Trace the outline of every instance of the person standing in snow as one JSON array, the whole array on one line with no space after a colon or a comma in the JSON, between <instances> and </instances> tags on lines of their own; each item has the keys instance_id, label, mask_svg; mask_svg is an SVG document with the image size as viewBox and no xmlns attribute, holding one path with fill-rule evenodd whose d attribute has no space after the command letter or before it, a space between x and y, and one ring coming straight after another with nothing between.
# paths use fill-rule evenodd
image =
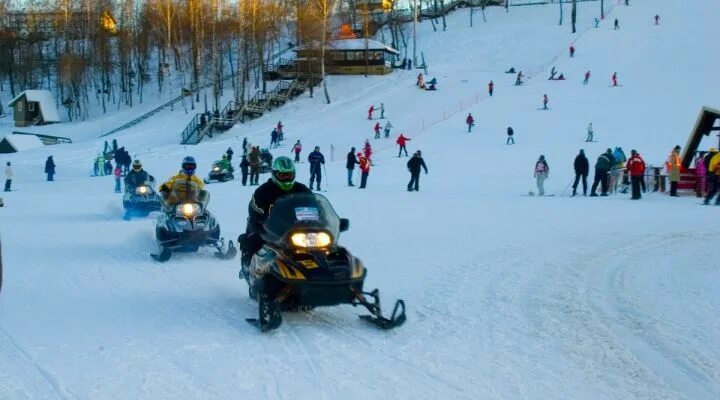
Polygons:
<instances>
[{"instance_id":1,"label":"person standing in snow","mask_svg":"<svg viewBox=\"0 0 720 400\"><path fill-rule=\"evenodd\" d=\"M276 128L274 128L271 133L271 142L269 148L278 147L278 132Z\"/></svg>"},{"instance_id":2,"label":"person standing in snow","mask_svg":"<svg viewBox=\"0 0 720 400\"><path fill-rule=\"evenodd\" d=\"M302 150L302 146L299 139L298 139L291 150L291 152L294 152L295 156L294 162L297 163L301 162L300 161L300 154Z\"/></svg>"},{"instance_id":3,"label":"person standing in snow","mask_svg":"<svg viewBox=\"0 0 720 400\"><path fill-rule=\"evenodd\" d=\"M575 158L574 163L575 179L573 185L573 190L572 197L576 196L578 184L582 179L583 192L583 196L587 196L587 177L589 173L589 162L582 148L579 153Z\"/></svg>"},{"instance_id":4,"label":"person standing in snow","mask_svg":"<svg viewBox=\"0 0 720 400\"><path fill-rule=\"evenodd\" d=\"M617 18L615 18L614 23L614 30L619 30L619 22Z\"/></svg>"},{"instance_id":5,"label":"person standing in snow","mask_svg":"<svg viewBox=\"0 0 720 400\"><path fill-rule=\"evenodd\" d=\"M522 71L519 71L517 75L515 84L516 86L520 86L523 82L522 83L522 78L525 76L522 73Z\"/></svg>"},{"instance_id":6,"label":"person standing in snow","mask_svg":"<svg viewBox=\"0 0 720 400\"><path fill-rule=\"evenodd\" d=\"M406 69L411 70L412 70L412 68L413 60L410 58L408 58L408 68Z\"/></svg>"},{"instance_id":7,"label":"person standing in snow","mask_svg":"<svg viewBox=\"0 0 720 400\"><path fill-rule=\"evenodd\" d=\"M115 193L121 193L121 186L122 170L120 166L116 164L116 166L113 173L114 174L115 182Z\"/></svg>"},{"instance_id":8,"label":"person standing in snow","mask_svg":"<svg viewBox=\"0 0 720 400\"><path fill-rule=\"evenodd\" d=\"M475 121L471 114L472 113L469 113L466 119L466 123L468 127L468 133L470 133Z\"/></svg>"},{"instance_id":9,"label":"person standing in snow","mask_svg":"<svg viewBox=\"0 0 720 400\"><path fill-rule=\"evenodd\" d=\"M627 193L627 186L629 183L626 175L625 174L625 163L627 159L625 154L621 147L616 147L613 153L615 163L611 169L612 185L611 183L612 192L614 193L618 191L618 187L622 180L623 187L621 193Z\"/></svg>"},{"instance_id":10,"label":"person standing in snow","mask_svg":"<svg viewBox=\"0 0 720 400\"><path fill-rule=\"evenodd\" d=\"M589 70L585 73L584 77L583 84L586 85L588 84L591 74Z\"/></svg>"},{"instance_id":11,"label":"person standing in snow","mask_svg":"<svg viewBox=\"0 0 720 400\"><path fill-rule=\"evenodd\" d=\"M424 77L422 73L419 73L417 79L416 86L417 86L422 89L424 89L425 88Z\"/></svg>"},{"instance_id":12,"label":"person standing in snow","mask_svg":"<svg viewBox=\"0 0 720 400\"><path fill-rule=\"evenodd\" d=\"M372 120L373 118L373 114L375 110L374 104L373 106L372 104L368 110L368 120Z\"/></svg>"},{"instance_id":13,"label":"person standing in snow","mask_svg":"<svg viewBox=\"0 0 720 400\"><path fill-rule=\"evenodd\" d=\"M680 180L681 162L681 158L679 153L681 148L678 144L673 149L666 162L667 171L669 176L671 187L670 192L670 196L675 197L679 197L677 193L678 185Z\"/></svg>"},{"instance_id":14,"label":"person standing in snow","mask_svg":"<svg viewBox=\"0 0 720 400\"><path fill-rule=\"evenodd\" d=\"M369 139L366 139L363 150L365 158L366 158L370 165L372 165L372 157L371 159L372 153L372 149L370 144Z\"/></svg>"},{"instance_id":15,"label":"person standing in snow","mask_svg":"<svg viewBox=\"0 0 720 400\"><path fill-rule=\"evenodd\" d=\"M595 28L599 28L599 22L600 22L598 18L595 18L594 21L594 26Z\"/></svg>"},{"instance_id":16,"label":"person standing in snow","mask_svg":"<svg viewBox=\"0 0 720 400\"><path fill-rule=\"evenodd\" d=\"M587 136L585 141L588 142L593 142L594 140L594 133L592 125L592 122L590 122L587 129Z\"/></svg>"},{"instance_id":17,"label":"person standing in snow","mask_svg":"<svg viewBox=\"0 0 720 400\"><path fill-rule=\"evenodd\" d=\"M617 77L617 72L614 72L611 78L612 82L612 86L614 87L618 86Z\"/></svg>"},{"instance_id":18,"label":"person standing in snow","mask_svg":"<svg viewBox=\"0 0 720 400\"><path fill-rule=\"evenodd\" d=\"M660 16L656 14L654 18L655 21L655 25L659 25L659 22Z\"/></svg>"},{"instance_id":19,"label":"person standing in snow","mask_svg":"<svg viewBox=\"0 0 720 400\"><path fill-rule=\"evenodd\" d=\"M250 185L259 185L260 156L259 146L253 147L248 156L248 160L250 168Z\"/></svg>"},{"instance_id":20,"label":"person standing in snow","mask_svg":"<svg viewBox=\"0 0 720 400\"><path fill-rule=\"evenodd\" d=\"M384 136L385 138L389 138L390 136L390 131L393 127L390 122L391 121L387 121L384 128Z\"/></svg>"},{"instance_id":21,"label":"person standing in snow","mask_svg":"<svg viewBox=\"0 0 720 400\"><path fill-rule=\"evenodd\" d=\"M284 133L283 131L284 125L279 120L276 127L278 136L278 141L282 140L282 137Z\"/></svg>"},{"instance_id":22,"label":"person standing in snow","mask_svg":"<svg viewBox=\"0 0 720 400\"><path fill-rule=\"evenodd\" d=\"M710 168L710 165L713 158L718 152L717 148L713 147L710 147L708 152L705 156L705 168L707 177L706 184L706 190L708 194L713 190L713 186L714 186L716 182L713 178L713 173Z\"/></svg>"},{"instance_id":23,"label":"person standing in snow","mask_svg":"<svg viewBox=\"0 0 720 400\"><path fill-rule=\"evenodd\" d=\"M56 168L55 164L53 160L53 156L49 156L46 161L45 166L45 172L47 175L47 181L54 181L54 175L56 171L55 168Z\"/></svg>"},{"instance_id":24,"label":"person standing in snow","mask_svg":"<svg viewBox=\"0 0 720 400\"><path fill-rule=\"evenodd\" d=\"M627 163L627 169L630 175L631 183L632 193L631 200L637 200L641 199L641 182L644 178L644 175L646 166L644 161L640 155L634 148L631 152L631 156Z\"/></svg>"},{"instance_id":25,"label":"person standing in snow","mask_svg":"<svg viewBox=\"0 0 720 400\"><path fill-rule=\"evenodd\" d=\"M228 147L227 151L226 149L227 160L231 162L234 154L234 152L231 147Z\"/></svg>"},{"instance_id":26,"label":"person standing in snow","mask_svg":"<svg viewBox=\"0 0 720 400\"><path fill-rule=\"evenodd\" d=\"M535 177L539 193L540 196L544 196L544 182L549 176L549 167L545 159L544 155L541 155L536 163L534 170L534 179Z\"/></svg>"},{"instance_id":27,"label":"person standing in snow","mask_svg":"<svg viewBox=\"0 0 720 400\"><path fill-rule=\"evenodd\" d=\"M354 186L352 181L355 165L360 163L356 157L355 152L355 147L352 147L350 151L347 156L346 168L348 172L347 179L348 177L348 186Z\"/></svg>"},{"instance_id":28,"label":"person standing in snow","mask_svg":"<svg viewBox=\"0 0 720 400\"><path fill-rule=\"evenodd\" d=\"M406 149L406 142L412 139L406 137L402 134L400 134L400 135L396 141L399 147L398 157L400 157L403 151L405 152L405 156L408 156L408 153Z\"/></svg>"},{"instance_id":29,"label":"person standing in snow","mask_svg":"<svg viewBox=\"0 0 720 400\"><path fill-rule=\"evenodd\" d=\"M380 110L381 116L380 114L380 119L384 119L385 118L384 115L385 110L384 105L384 104L385 103L381 102L380 106Z\"/></svg>"},{"instance_id":30,"label":"person standing in snow","mask_svg":"<svg viewBox=\"0 0 720 400\"><path fill-rule=\"evenodd\" d=\"M716 152L710 153L706 157L710 157L710 154L714 154L710 160L708 166L708 178L712 183L709 188L709 191L703 203L707 205L720 190L720 153ZM720 195L716 200L715 205L720 205ZM712 147L711 151L715 149Z\"/></svg>"},{"instance_id":31,"label":"person standing in snow","mask_svg":"<svg viewBox=\"0 0 720 400\"><path fill-rule=\"evenodd\" d=\"M547 105L549 101L547 94L544 94L543 97L543 110L548 110L548 109Z\"/></svg>"},{"instance_id":32,"label":"person standing in snow","mask_svg":"<svg viewBox=\"0 0 720 400\"><path fill-rule=\"evenodd\" d=\"M595 165L595 173L593 185L592 185L590 197L597 197L596 189L600 183L601 186L601 196L607 196L608 186L608 174L612 165L614 164L614 160L611 149L607 149L607 151L599 156Z\"/></svg>"},{"instance_id":33,"label":"person standing in snow","mask_svg":"<svg viewBox=\"0 0 720 400\"><path fill-rule=\"evenodd\" d=\"M320 147L315 145L314 151L310 153L308 157L308 161L310 164L310 183L309 187L312 191L315 180L317 180L317 190L321 191L322 167L325 163L324 155L320 151Z\"/></svg>"},{"instance_id":34,"label":"person standing in snow","mask_svg":"<svg viewBox=\"0 0 720 400\"><path fill-rule=\"evenodd\" d=\"M241 171L242 181L242 186L246 186L249 173L250 161L249 163L248 156L244 155L239 165Z\"/></svg>"},{"instance_id":35,"label":"person standing in snow","mask_svg":"<svg viewBox=\"0 0 720 400\"><path fill-rule=\"evenodd\" d=\"M507 145L514 144L515 144L514 137L513 139L514 133L514 131L512 127L508 127L507 130L507 138L506 143Z\"/></svg>"},{"instance_id":36,"label":"person standing in snow","mask_svg":"<svg viewBox=\"0 0 720 400\"><path fill-rule=\"evenodd\" d=\"M379 120L375 125L373 129L374 129L374 139L380 139L380 136L381 128Z\"/></svg>"},{"instance_id":37,"label":"person standing in snow","mask_svg":"<svg viewBox=\"0 0 720 400\"><path fill-rule=\"evenodd\" d=\"M411 179L407 186L407 191L419 191L419 179L421 168L424 169L426 174L429 172L424 161L421 155L421 151L417 150L407 163L408 170L411 174Z\"/></svg>"},{"instance_id":38,"label":"person standing in snow","mask_svg":"<svg viewBox=\"0 0 720 400\"><path fill-rule=\"evenodd\" d=\"M6 179L4 189L5 193L11 191L11 186L14 175L11 165L12 164L9 160L6 164L5 171L5 175Z\"/></svg>"},{"instance_id":39,"label":"person standing in snow","mask_svg":"<svg viewBox=\"0 0 720 400\"><path fill-rule=\"evenodd\" d=\"M488 83L488 92L490 97L494 96L493 95L494 88L494 84L492 80Z\"/></svg>"},{"instance_id":40,"label":"person standing in snow","mask_svg":"<svg viewBox=\"0 0 720 400\"><path fill-rule=\"evenodd\" d=\"M574 45L570 45L569 50L570 58L573 58L574 57L575 49Z\"/></svg>"},{"instance_id":41,"label":"person standing in snow","mask_svg":"<svg viewBox=\"0 0 720 400\"><path fill-rule=\"evenodd\" d=\"M366 188L367 180L369 173L371 165L369 159L362 154L358 152L357 154L359 167L361 171L361 183L359 187L361 189Z\"/></svg>"}]
</instances>

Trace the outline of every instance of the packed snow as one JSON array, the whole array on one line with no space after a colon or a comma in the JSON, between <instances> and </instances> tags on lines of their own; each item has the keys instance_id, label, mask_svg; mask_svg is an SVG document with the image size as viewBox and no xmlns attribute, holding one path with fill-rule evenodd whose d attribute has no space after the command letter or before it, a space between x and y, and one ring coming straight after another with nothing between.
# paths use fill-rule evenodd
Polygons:
<instances>
[{"instance_id":1,"label":"packed snow","mask_svg":"<svg viewBox=\"0 0 720 400\"><path fill-rule=\"evenodd\" d=\"M437 92L420 91L415 85L418 70L394 72L387 76L328 77L332 104L326 105L321 90L194 146L178 146L182 129L193 117L178 106L114 136L160 181L176 173L185 154L196 157L202 176L230 145L239 159L242 138L266 147L272 127L282 119L287 137L274 156L289 154L296 139L304 145L303 158L318 144L328 160L323 188L339 214L352 222L339 241L362 260L369 270L366 288L379 288L386 306L399 297L406 301L408 321L393 331L380 331L359 320L362 309L344 306L286 315L279 330L263 335L243 320L256 315L256 306L238 275L240 260L217 260L210 250L177 255L162 265L148 256L156 250L153 217L122 221L122 198L113 192L113 177L89 177L94 157L103 149L99 134L123 123L118 115L35 128L39 132L71 137L75 143L38 148L0 157L0 162L11 161L16 175L0 214L4 275L0 304L0 399L368 399L669 399L710 400L720 398L720 274L717 267L718 207L702 207L691 194L672 199L665 193L647 193L635 203L622 193L605 198L568 197L573 158L583 147L592 165L605 148L637 149L648 164L661 165L675 144L684 145L701 106L720 107L720 84L715 78L720 55L710 47L720 9L718 1L632 0L630 7L607 1L608 16L594 29L599 2L579 2L578 34L569 34L569 4L564 25L558 26L558 5L487 9L487 24L476 11L471 29L469 9L450 14L447 32L433 32L428 20L419 24L418 45L428 63L427 79L438 78ZM211 209L220 221L223 236L234 240L244 229L252 189L235 181L209 185ZM366 190L346 186L345 154L369 138L375 152ZM400 132L411 138L408 151L421 150L430 172L421 176L419 192L407 192L406 158L397 158L395 139ZM383 103L393 127L391 139L374 140L366 109ZM547 158L551 173L545 191L553 197L527 196L536 189L532 170L540 153ZM58 165L54 182L46 182L42 167L50 154ZM524 86L514 87L515 75L503 73L512 65L528 77ZM598 143L585 143L586 127L592 121ZM298 165L298 180L306 183L309 173L307 161ZM546 80L552 66L565 75L566 81ZM505 130L512 125L517 145L505 145ZM477 124L469 134L464 123L469 112ZM540 111L543 93L548 95L550 111ZM492 99L485 90L490 79L496 84ZM615 71L622 87L608 87ZM703 140L702 148L717 144L715 136ZM593 74L588 85L581 84L586 70ZM567 56L570 43L577 49L574 59ZM616 17L622 29L612 29Z\"/></svg>"}]
</instances>

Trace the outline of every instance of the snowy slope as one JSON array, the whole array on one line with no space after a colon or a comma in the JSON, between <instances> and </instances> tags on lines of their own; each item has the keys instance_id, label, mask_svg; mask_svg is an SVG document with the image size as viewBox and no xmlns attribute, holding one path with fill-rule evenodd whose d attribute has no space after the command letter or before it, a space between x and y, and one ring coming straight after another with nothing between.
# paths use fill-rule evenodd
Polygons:
<instances>
[{"instance_id":1,"label":"snowy slope","mask_svg":"<svg viewBox=\"0 0 720 400\"><path fill-rule=\"evenodd\" d=\"M661 164L674 144L683 145L701 105L718 106L719 85L711 80L719 57L706 49L720 6L715 0L699 0L690 5L669 0L634 0L630 7L616 5L598 29L591 28L599 3L581 3L579 35L570 36L568 26L557 27L557 6L489 9L487 25L475 14L475 28L468 27L469 11L459 11L450 16L448 32L435 32L423 21L418 42L440 84L437 92L420 92L414 85L417 71L399 71L387 77L330 77L331 105L325 105L321 96L294 101L267 116L194 147L177 145L183 113L158 117L118 135L118 141L142 158L147 169L161 180L177 170L182 155L194 154L203 174L229 145L238 151L243 136L256 143L269 143L269 131L279 118L286 125L287 143L274 154L290 153L289 144L300 138L307 149L319 144L329 160L329 145L335 146L335 162L328 163L327 196L352 227L340 240L370 268L366 287L379 287L387 305L396 297L407 300L408 323L391 333L374 330L357 319L360 309L340 307L287 316L280 330L263 336L242 320L256 313L245 284L237 278L240 261L222 262L205 250L196 255L179 255L164 265L149 260L154 247L154 218L121 221L122 207L110 177L89 178L90 161L103 141L90 140L1 157L14 163L18 191L4 194L6 206L0 209L5 275L0 311L0 399L154 399L309 398L606 399L715 399L720 397L720 302L716 247L718 208L697 206L696 198L649 194L636 203L621 195L600 199L561 197L572 175L572 159L582 146L592 162L607 147L637 148L649 163ZM411 136L410 151L422 149L431 174L421 176L420 193L406 193L405 159L395 159L394 140L371 141L377 152L367 191L345 187L344 153L371 137L374 121L366 120L366 108L383 101L396 131ZM219 217L225 237L234 239L243 230L251 189L236 182L211 185L211 210ZM535 188L531 170L539 153L547 156L552 173L545 189L557 195L545 198L520 196ZM52 153L58 166L57 182L43 182L42 163ZM512 64L533 76L523 87L513 87L514 77L501 73ZM592 120L600 143L585 144L585 126ZM569 80L547 82L547 69L554 64ZM476 131L468 135L463 124L467 111L477 117ZM515 127L517 146L504 145L507 125ZM549 94L552 111L538 111L543 93ZM610 75L617 70L622 88L608 88ZM490 78L496 83L495 97L487 99L485 89ZM299 164L299 180L308 179L307 163ZM594 73L589 86L580 84L586 69ZM570 42L578 49L574 59L566 57ZM662 16L660 27L651 25L656 12ZM612 31L614 17L619 18L622 30Z\"/></svg>"}]
</instances>

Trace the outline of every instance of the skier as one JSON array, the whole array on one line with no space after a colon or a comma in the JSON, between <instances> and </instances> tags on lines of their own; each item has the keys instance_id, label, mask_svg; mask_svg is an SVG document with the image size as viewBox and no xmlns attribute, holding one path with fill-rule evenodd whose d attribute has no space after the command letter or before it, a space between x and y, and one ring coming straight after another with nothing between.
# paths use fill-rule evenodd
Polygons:
<instances>
[{"instance_id":1,"label":"skier","mask_svg":"<svg viewBox=\"0 0 720 400\"><path fill-rule=\"evenodd\" d=\"M644 174L646 166L644 161L640 155L634 148L631 152L631 156L627 163L627 169L630 175L631 179L632 194L631 199L633 200L637 200L641 199L641 182L644 178Z\"/></svg>"},{"instance_id":2,"label":"skier","mask_svg":"<svg viewBox=\"0 0 720 400\"><path fill-rule=\"evenodd\" d=\"M373 118L373 113L375 110L374 104L373 106L372 104L368 110L368 120L372 120Z\"/></svg>"},{"instance_id":3,"label":"skier","mask_svg":"<svg viewBox=\"0 0 720 400\"><path fill-rule=\"evenodd\" d=\"M468 132L470 133L472 128L474 125L474 119L470 113L469 113L466 119L466 123L468 127Z\"/></svg>"},{"instance_id":4,"label":"skier","mask_svg":"<svg viewBox=\"0 0 720 400\"><path fill-rule=\"evenodd\" d=\"M574 57L575 49L574 45L570 45L569 50L570 57L572 58Z\"/></svg>"},{"instance_id":5,"label":"skier","mask_svg":"<svg viewBox=\"0 0 720 400\"><path fill-rule=\"evenodd\" d=\"M300 155L302 148L302 144L301 146L300 140L297 140L292 149L291 148L291 152L294 152L295 156L294 161L296 163L300 162Z\"/></svg>"},{"instance_id":6,"label":"skier","mask_svg":"<svg viewBox=\"0 0 720 400\"><path fill-rule=\"evenodd\" d=\"M274 128L271 133L271 139L270 148L273 148L273 144L276 147L278 147L279 143L278 142L278 132L276 128Z\"/></svg>"},{"instance_id":7,"label":"skier","mask_svg":"<svg viewBox=\"0 0 720 400\"><path fill-rule=\"evenodd\" d=\"M579 153L575 158L574 163L575 179L573 185L573 190L572 197L576 196L578 184L582 179L583 192L583 196L587 196L587 177L589 173L589 162L582 148Z\"/></svg>"},{"instance_id":8,"label":"skier","mask_svg":"<svg viewBox=\"0 0 720 400\"><path fill-rule=\"evenodd\" d=\"M659 22L660 16L656 14L654 18L655 21L655 25L659 25Z\"/></svg>"},{"instance_id":9,"label":"skier","mask_svg":"<svg viewBox=\"0 0 720 400\"><path fill-rule=\"evenodd\" d=\"M714 148L710 148L711 152L707 157L709 157L711 153L713 155L709 162L708 169L709 179L713 182L704 201L704 204L709 204L709 203L720 189L720 155L717 151L713 152ZM715 205L720 205L720 195L716 200Z\"/></svg>"},{"instance_id":10,"label":"skier","mask_svg":"<svg viewBox=\"0 0 720 400\"><path fill-rule=\"evenodd\" d=\"M507 137L508 135L506 142L507 145L514 144L515 144L514 137L513 139L514 133L514 131L512 127L508 127L507 130Z\"/></svg>"},{"instance_id":11,"label":"skier","mask_svg":"<svg viewBox=\"0 0 720 400\"><path fill-rule=\"evenodd\" d=\"M55 168L55 164L53 160L53 156L49 156L46 161L45 166L45 172L47 175L47 181L54 181Z\"/></svg>"},{"instance_id":12,"label":"skier","mask_svg":"<svg viewBox=\"0 0 720 400\"><path fill-rule=\"evenodd\" d=\"M390 136L390 131L393 127L390 122L391 121L387 121L384 128L384 136L385 138L389 138Z\"/></svg>"},{"instance_id":13,"label":"skier","mask_svg":"<svg viewBox=\"0 0 720 400\"><path fill-rule=\"evenodd\" d=\"M522 80L522 79L524 76L522 73L522 71L519 71L516 78L515 86L519 86L523 83Z\"/></svg>"},{"instance_id":14,"label":"skier","mask_svg":"<svg viewBox=\"0 0 720 400\"><path fill-rule=\"evenodd\" d=\"M312 193L310 189L295 180L296 173L294 164L289 157L281 156L274 160L272 164L271 178L257 188L253 194L248 206L248 214L246 232L238 237L238 242L242 251L242 265L249 265L251 258L265 243L261 236L263 230L263 223L267 217L273 204L280 198L286 195L297 193Z\"/></svg>"},{"instance_id":15,"label":"skier","mask_svg":"<svg viewBox=\"0 0 720 400\"><path fill-rule=\"evenodd\" d=\"M405 152L405 156L409 156L408 155L406 147L406 142L412 139L406 137L402 134L400 134L396 141L399 147L398 157L400 157L402 152L404 151Z\"/></svg>"},{"instance_id":16,"label":"skier","mask_svg":"<svg viewBox=\"0 0 720 400\"><path fill-rule=\"evenodd\" d=\"M543 97L543 110L548 110L548 109L547 105L549 100L547 94L544 94Z\"/></svg>"},{"instance_id":17,"label":"skier","mask_svg":"<svg viewBox=\"0 0 720 400\"><path fill-rule=\"evenodd\" d=\"M250 162L248 160L248 156L244 155L239 165L241 172L242 180L242 184L244 187L247 183L247 181L249 173Z\"/></svg>"},{"instance_id":18,"label":"skier","mask_svg":"<svg viewBox=\"0 0 720 400\"><path fill-rule=\"evenodd\" d=\"M367 180L369 173L371 165L369 159L362 154L358 152L357 154L359 167L361 171L361 183L359 187L361 189L366 188Z\"/></svg>"},{"instance_id":19,"label":"skier","mask_svg":"<svg viewBox=\"0 0 720 400\"><path fill-rule=\"evenodd\" d=\"M356 164L360 164L359 163L355 155L355 147L352 147L350 151L347 155L347 157L346 168L348 172L347 179L348 177L348 186L355 186L352 182L353 175L354 169Z\"/></svg>"},{"instance_id":20,"label":"skier","mask_svg":"<svg viewBox=\"0 0 720 400\"><path fill-rule=\"evenodd\" d=\"M115 193L121 193L121 186L122 170L120 166L118 165L117 164L114 170L115 184Z\"/></svg>"},{"instance_id":21,"label":"skier","mask_svg":"<svg viewBox=\"0 0 720 400\"><path fill-rule=\"evenodd\" d=\"M488 92L490 97L494 96L493 95L494 87L494 82L491 80L488 84Z\"/></svg>"},{"instance_id":22,"label":"skier","mask_svg":"<svg viewBox=\"0 0 720 400\"><path fill-rule=\"evenodd\" d=\"M165 210L170 211L174 205L187 200L197 201L201 203L204 207L209 199L209 195L202 180L195 175L197 165L193 157L187 156L182 160L181 169L178 174L172 177L160 186L159 191L163 197Z\"/></svg>"},{"instance_id":23,"label":"skier","mask_svg":"<svg viewBox=\"0 0 720 400\"><path fill-rule=\"evenodd\" d=\"M595 165L595 173L593 185L592 185L590 197L597 197L596 190L599 184L601 185L601 196L607 196L608 186L608 173L611 167L614 163L614 160L611 149L607 149L607 151L599 156Z\"/></svg>"},{"instance_id":24,"label":"skier","mask_svg":"<svg viewBox=\"0 0 720 400\"><path fill-rule=\"evenodd\" d=\"M11 165L12 164L9 160L6 164L5 171L5 175L6 179L4 189L5 193L11 191L11 186L14 175Z\"/></svg>"},{"instance_id":25,"label":"skier","mask_svg":"<svg viewBox=\"0 0 720 400\"><path fill-rule=\"evenodd\" d=\"M228 147L228 149L226 151L228 161L232 162L232 158L234 154L234 152L231 147Z\"/></svg>"},{"instance_id":26,"label":"skier","mask_svg":"<svg viewBox=\"0 0 720 400\"><path fill-rule=\"evenodd\" d=\"M583 84L586 85L588 84L591 74L589 70L585 73L584 77Z\"/></svg>"},{"instance_id":27,"label":"skier","mask_svg":"<svg viewBox=\"0 0 720 400\"><path fill-rule=\"evenodd\" d=\"M366 139L363 150L365 158L366 158L370 165L372 165L372 157L371 159L372 153L372 149L370 144L369 139Z\"/></svg>"},{"instance_id":28,"label":"skier","mask_svg":"<svg viewBox=\"0 0 720 400\"><path fill-rule=\"evenodd\" d=\"M618 86L617 77L617 72L614 72L611 78L613 87Z\"/></svg>"},{"instance_id":29,"label":"skier","mask_svg":"<svg viewBox=\"0 0 720 400\"><path fill-rule=\"evenodd\" d=\"M374 134L374 139L380 139L380 134L381 128L379 120L375 125L374 127L374 131L375 135Z\"/></svg>"},{"instance_id":30,"label":"skier","mask_svg":"<svg viewBox=\"0 0 720 400\"><path fill-rule=\"evenodd\" d=\"M536 163L534 170L534 179L535 177L539 193L540 196L544 196L544 182L549 176L549 167L545 159L544 155L541 155Z\"/></svg>"},{"instance_id":31,"label":"skier","mask_svg":"<svg viewBox=\"0 0 720 400\"><path fill-rule=\"evenodd\" d=\"M385 110L384 105L385 104L381 102L380 106L380 110L381 116L380 114L380 119L384 119L385 118L384 115Z\"/></svg>"},{"instance_id":32,"label":"skier","mask_svg":"<svg viewBox=\"0 0 720 400\"><path fill-rule=\"evenodd\" d=\"M614 23L614 30L619 30L619 22L617 18L615 18Z\"/></svg>"},{"instance_id":33,"label":"skier","mask_svg":"<svg viewBox=\"0 0 720 400\"><path fill-rule=\"evenodd\" d=\"M142 164L140 160L137 159L132 162L132 168L124 178L125 192L133 192L139 186L145 184L150 184L154 183L155 179L154 177L143 170Z\"/></svg>"},{"instance_id":34,"label":"skier","mask_svg":"<svg viewBox=\"0 0 720 400\"><path fill-rule=\"evenodd\" d=\"M419 191L419 179L421 168L424 169L426 174L429 172L424 161L421 155L421 151L417 150L407 163L408 170L411 174L411 179L407 186L407 191Z\"/></svg>"},{"instance_id":35,"label":"skier","mask_svg":"<svg viewBox=\"0 0 720 400\"><path fill-rule=\"evenodd\" d=\"M587 128L587 136L585 141L588 142L593 142L594 140L594 133L592 125L592 122L590 122Z\"/></svg>"},{"instance_id":36,"label":"skier","mask_svg":"<svg viewBox=\"0 0 720 400\"><path fill-rule=\"evenodd\" d=\"M681 147L678 145L673 149L666 162L666 166L670 181L671 185L670 196L675 197L679 197L677 193L678 185L680 180L681 162L681 158L679 154Z\"/></svg>"},{"instance_id":37,"label":"skier","mask_svg":"<svg viewBox=\"0 0 720 400\"><path fill-rule=\"evenodd\" d=\"M259 147L255 145L250 152L247 158L250 166L250 185L259 185L260 156Z\"/></svg>"},{"instance_id":38,"label":"skier","mask_svg":"<svg viewBox=\"0 0 720 400\"><path fill-rule=\"evenodd\" d=\"M317 190L321 191L322 167L325 163L324 155L320 151L320 147L315 145L314 151L310 153L308 157L308 161L310 164L310 184L309 186L310 190L313 190L313 184L316 179L317 181Z\"/></svg>"}]
</instances>

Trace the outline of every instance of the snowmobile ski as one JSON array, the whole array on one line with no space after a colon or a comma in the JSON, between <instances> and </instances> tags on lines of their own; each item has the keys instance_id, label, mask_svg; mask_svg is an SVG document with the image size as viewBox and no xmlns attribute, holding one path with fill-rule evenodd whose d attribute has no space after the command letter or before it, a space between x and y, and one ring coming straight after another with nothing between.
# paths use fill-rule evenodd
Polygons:
<instances>
[{"instance_id":1,"label":"snowmobile ski","mask_svg":"<svg viewBox=\"0 0 720 400\"><path fill-rule=\"evenodd\" d=\"M397 300L390 318L384 317L382 314L378 289L374 289L371 293L364 293L356 292L356 305L361 305L367 308L371 315L367 315L359 316L359 318L368 322L384 330L392 329L403 325L406 320L405 309L405 304L403 300ZM366 294L372 297L375 302L371 303L365 298Z\"/></svg>"},{"instance_id":2,"label":"snowmobile ski","mask_svg":"<svg viewBox=\"0 0 720 400\"><path fill-rule=\"evenodd\" d=\"M251 318L246 319L247 322L261 330L261 332L267 332L278 328L282 323L282 318L279 305L274 301L269 300L265 295L259 300L258 309L259 314L257 319Z\"/></svg>"},{"instance_id":3,"label":"snowmobile ski","mask_svg":"<svg viewBox=\"0 0 720 400\"><path fill-rule=\"evenodd\" d=\"M171 258L172 252L170 248L166 246L162 246L159 254L151 254L151 257L157 261L161 262L165 262L169 260Z\"/></svg>"},{"instance_id":4,"label":"snowmobile ski","mask_svg":"<svg viewBox=\"0 0 720 400\"><path fill-rule=\"evenodd\" d=\"M221 259L226 260L230 260L234 258L237 254L237 249L233 242L234 241L229 241L227 250L225 250L223 245L224 239L221 239L220 243L217 247L218 252L215 252L215 256Z\"/></svg>"}]
</instances>

